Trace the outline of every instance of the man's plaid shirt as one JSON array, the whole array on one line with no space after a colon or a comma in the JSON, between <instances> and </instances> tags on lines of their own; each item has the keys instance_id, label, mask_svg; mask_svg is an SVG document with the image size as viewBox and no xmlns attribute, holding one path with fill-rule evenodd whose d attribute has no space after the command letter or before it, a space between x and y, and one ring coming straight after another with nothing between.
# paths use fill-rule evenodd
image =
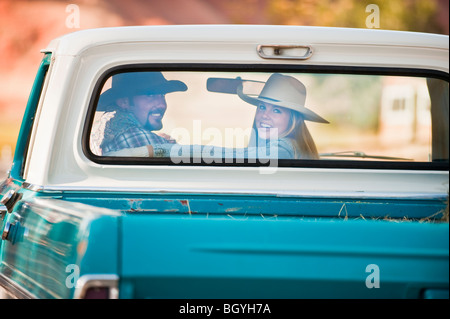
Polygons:
<instances>
[{"instance_id":1,"label":"man's plaid shirt","mask_svg":"<svg viewBox=\"0 0 450 319\"><path fill-rule=\"evenodd\" d=\"M156 146L169 143L166 139L144 128L137 120L132 113L123 111L117 111L114 117L106 123L104 134L104 138L101 147L103 154L126 148L133 148L148 145Z\"/></svg>"}]
</instances>

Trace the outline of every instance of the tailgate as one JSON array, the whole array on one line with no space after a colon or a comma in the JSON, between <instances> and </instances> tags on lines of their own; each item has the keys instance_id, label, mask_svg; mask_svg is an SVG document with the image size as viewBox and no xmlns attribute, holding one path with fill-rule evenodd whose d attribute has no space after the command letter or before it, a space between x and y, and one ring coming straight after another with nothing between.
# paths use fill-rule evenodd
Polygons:
<instances>
[{"instance_id":1,"label":"tailgate","mask_svg":"<svg viewBox=\"0 0 450 319\"><path fill-rule=\"evenodd\" d=\"M429 291L448 291L449 273L449 227L447 223L396 222L383 220L357 220L251 216L206 215L128 214L122 220L121 297L126 298L420 298Z\"/></svg>"}]
</instances>

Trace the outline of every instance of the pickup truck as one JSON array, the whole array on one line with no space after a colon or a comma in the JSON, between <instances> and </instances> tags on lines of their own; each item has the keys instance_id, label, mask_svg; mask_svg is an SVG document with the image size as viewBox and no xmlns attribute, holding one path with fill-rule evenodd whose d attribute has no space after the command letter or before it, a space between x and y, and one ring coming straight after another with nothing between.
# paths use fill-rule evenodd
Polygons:
<instances>
[{"instance_id":1,"label":"pickup truck","mask_svg":"<svg viewBox=\"0 0 450 319\"><path fill-rule=\"evenodd\" d=\"M45 49L26 107L10 171L0 186L1 200L0 289L4 298L228 299L405 298L449 298L449 233L448 212L449 172L449 38L445 35L366 29L284 26L228 25L120 27L78 31L55 39ZM316 156L279 152L275 147L270 154L251 153L253 137L276 127L269 117L283 115L294 130L299 124L316 151ZM118 134L117 121L129 121L129 130L150 138L136 148L121 135L127 148L113 143ZM142 101L158 97L164 107L146 113L142 122L135 111ZM295 148L302 143L287 133L281 140ZM270 110L270 116L257 121L257 113ZM152 92L153 78L165 85ZM294 82L298 90L287 90ZM292 114L300 114L294 122Z\"/></svg>"}]
</instances>

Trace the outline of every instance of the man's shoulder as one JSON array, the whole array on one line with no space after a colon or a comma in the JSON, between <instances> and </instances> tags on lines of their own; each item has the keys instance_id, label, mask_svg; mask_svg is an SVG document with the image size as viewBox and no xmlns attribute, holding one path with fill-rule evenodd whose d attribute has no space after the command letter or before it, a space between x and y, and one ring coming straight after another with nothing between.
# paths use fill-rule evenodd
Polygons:
<instances>
[{"instance_id":1,"label":"man's shoulder","mask_svg":"<svg viewBox=\"0 0 450 319\"><path fill-rule=\"evenodd\" d=\"M138 121L137 120L133 115L132 113L123 110L117 109L119 110L114 111L114 117L112 117L109 123L112 125L123 126L134 126L139 125Z\"/></svg>"},{"instance_id":2,"label":"man's shoulder","mask_svg":"<svg viewBox=\"0 0 450 319\"><path fill-rule=\"evenodd\" d=\"M117 139L131 141L132 139L136 143L140 145L148 144L149 143L153 145L158 144L163 144L168 143L168 140L147 129L143 127L133 115L133 114L126 111L117 110L114 115L108 122L105 129L105 137L106 141L117 141Z\"/></svg>"}]
</instances>

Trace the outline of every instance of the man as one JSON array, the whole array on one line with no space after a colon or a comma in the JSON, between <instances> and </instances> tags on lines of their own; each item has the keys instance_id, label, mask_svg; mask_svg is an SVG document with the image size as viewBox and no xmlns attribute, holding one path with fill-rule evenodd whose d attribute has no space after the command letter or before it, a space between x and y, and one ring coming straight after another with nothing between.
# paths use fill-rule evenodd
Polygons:
<instances>
[{"instance_id":1,"label":"man","mask_svg":"<svg viewBox=\"0 0 450 319\"><path fill-rule=\"evenodd\" d=\"M98 110L102 110L110 112L115 111L114 116L106 123L105 127L103 140L100 147L103 155L123 149L136 148L149 145L155 147L161 144L171 143L171 141L154 133L162 128L162 120L167 108L165 94L180 91L186 91L187 87L183 82L175 80L166 80L161 72L133 72L114 75L112 79L112 87L100 95ZM134 154L136 157L140 154Z\"/></svg>"}]
</instances>

